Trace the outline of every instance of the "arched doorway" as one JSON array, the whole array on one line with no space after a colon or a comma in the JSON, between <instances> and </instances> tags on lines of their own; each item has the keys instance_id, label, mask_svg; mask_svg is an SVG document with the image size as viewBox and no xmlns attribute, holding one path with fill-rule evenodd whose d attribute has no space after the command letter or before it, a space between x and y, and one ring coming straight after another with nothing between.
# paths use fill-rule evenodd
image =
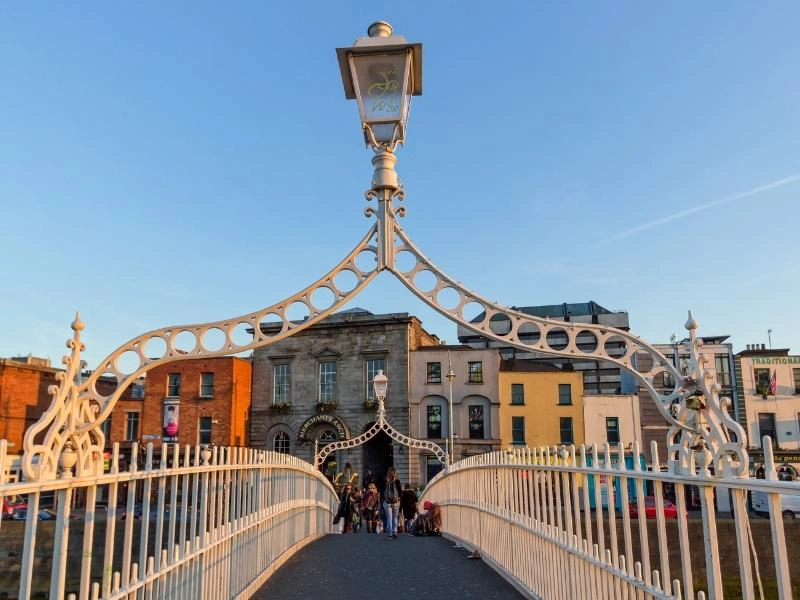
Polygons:
<instances>
[{"instance_id":1,"label":"arched doorway","mask_svg":"<svg viewBox=\"0 0 800 600\"><path fill-rule=\"evenodd\" d=\"M331 453L326 457L324 462L319 467L323 474L332 482L335 480L337 473L341 469L343 465L338 465L336 453ZM320 431L317 440L320 448L339 439L337 434L332 428L325 428Z\"/></svg>"},{"instance_id":2,"label":"arched doorway","mask_svg":"<svg viewBox=\"0 0 800 600\"><path fill-rule=\"evenodd\" d=\"M389 468L393 466L393 453L392 438L383 430L379 430L376 435L364 443L362 447L362 461L364 477L365 483L370 473L375 481L379 482L384 479ZM372 427L374 423L370 423L366 429Z\"/></svg>"}]
</instances>

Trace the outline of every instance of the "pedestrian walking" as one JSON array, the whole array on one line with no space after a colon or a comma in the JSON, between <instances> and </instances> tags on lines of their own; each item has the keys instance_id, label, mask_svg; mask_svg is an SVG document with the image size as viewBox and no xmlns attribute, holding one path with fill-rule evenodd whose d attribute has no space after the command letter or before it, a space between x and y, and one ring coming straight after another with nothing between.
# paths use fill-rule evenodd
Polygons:
<instances>
[{"instance_id":1,"label":"pedestrian walking","mask_svg":"<svg viewBox=\"0 0 800 600\"><path fill-rule=\"evenodd\" d=\"M408 483L402 493L400 504L400 508L404 522L404 531L411 535L413 521L417 512L417 498L414 490Z\"/></svg>"},{"instance_id":2,"label":"pedestrian walking","mask_svg":"<svg viewBox=\"0 0 800 600\"><path fill-rule=\"evenodd\" d=\"M377 533L377 526L380 510L380 495L375 484L371 482L368 486L367 491L362 500L362 517L366 525L368 533Z\"/></svg>"},{"instance_id":3,"label":"pedestrian walking","mask_svg":"<svg viewBox=\"0 0 800 600\"><path fill-rule=\"evenodd\" d=\"M390 539L398 539L397 532L397 526L399 514L400 502L403 489L401 483L397 477L396 468L390 467L387 473L385 490L384 495L384 505L386 512L386 532Z\"/></svg>"},{"instance_id":4,"label":"pedestrian walking","mask_svg":"<svg viewBox=\"0 0 800 600\"><path fill-rule=\"evenodd\" d=\"M350 485L345 485L345 486L341 494L339 506L333 522L334 526L338 524L340 520L344 520L342 531L342 533L348 533L352 530L351 507L351 492L352 490Z\"/></svg>"}]
</instances>

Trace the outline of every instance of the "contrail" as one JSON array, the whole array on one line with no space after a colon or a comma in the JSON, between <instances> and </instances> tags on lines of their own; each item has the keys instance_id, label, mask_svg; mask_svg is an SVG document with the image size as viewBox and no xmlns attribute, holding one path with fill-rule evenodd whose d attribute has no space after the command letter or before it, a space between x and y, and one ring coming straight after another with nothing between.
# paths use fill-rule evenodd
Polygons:
<instances>
[{"instance_id":1,"label":"contrail","mask_svg":"<svg viewBox=\"0 0 800 600\"><path fill-rule=\"evenodd\" d=\"M800 181L800 174L796 174L750 190L727 197L703 204L694 206L664 217L647 222L622 232L604 241L598 243L597 245L603 245L611 243L649 229L675 220L706 209L754 195L770 190L785 186L795 182Z\"/></svg>"}]
</instances>

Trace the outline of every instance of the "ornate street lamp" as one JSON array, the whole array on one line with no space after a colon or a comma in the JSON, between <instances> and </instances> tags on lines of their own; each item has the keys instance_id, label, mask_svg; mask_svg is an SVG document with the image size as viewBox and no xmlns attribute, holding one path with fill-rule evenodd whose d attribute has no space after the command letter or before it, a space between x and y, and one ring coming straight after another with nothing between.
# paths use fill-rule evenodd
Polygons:
<instances>
[{"instance_id":1,"label":"ornate street lamp","mask_svg":"<svg viewBox=\"0 0 800 600\"><path fill-rule=\"evenodd\" d=\"M392 201L396 198L403 199L403 192L395 167L397 159L393 151L398 143L404 143L411 96L422 94L422 44L408 42L403 36L393 35L392 26L382 20L369 26L368 37L358 38L351 47L336 49L346 98L357 100L365 141L375 152L372 161L374 169L371 188L367 192L368 201L376 197L379 205L377 211L369 206L365 212L367 216L377 215L377 258L379 270L394 267L393 234L394 214L403 215L405 208L392 208Z\"/></svg>"},{"instance_id":2,"label":"ornate street lamp","mask_svg":"<svg viewBox=\"0 0 800 600\"><path fill-rule=\"evenodd\" d=\"M388 385L388 377L383 372L383 370L379 370L373 379L373 387L375 396L378 398L379 404L379 411L384 411L384 407L383 402L386 396Z\"/></svg>"},{"instance_id":3,"label":"ornate street lamp","mask_svg":"<svg viewBox=\"0 0 800 600\"><path fill-rule=\"evenodd\" d=\"M404 143L411 96L422 94L422 45L418 43L408 43L404 37L393 34L392 26L382 20L369 26L368 37L358 38L352 47L338 48L337 52L346 98L357 100L366 143L377 151L387 150L391 152L398 143Z\"/></svg>"}]
</instances>

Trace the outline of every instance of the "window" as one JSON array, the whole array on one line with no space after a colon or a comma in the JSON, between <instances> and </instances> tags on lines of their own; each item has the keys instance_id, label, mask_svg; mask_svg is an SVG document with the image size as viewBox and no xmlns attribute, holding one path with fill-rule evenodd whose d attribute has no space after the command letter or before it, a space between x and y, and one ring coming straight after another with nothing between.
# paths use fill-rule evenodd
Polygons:
<instances>
[{"instance_id":1,"label":"window","mask_svg":"<svg viewBox=\"0 0 800 600\"><path fill-rule=\"evenodd\" d=\"M275 364L273 367L273 404L288 404L290 400L291 374L291 368L289 364Z\"/></svg>"},{"instance_id":2,"label":"window","mask_svg":"<svg viewBox=\"0 0 800 600\"><path fill-rule=\"evenodd\" d=\"M132 391L131 395L133 399L145 399L145 386L140 383L134 383L132 387Z\"/></svg>"},{"instance_id":3,"label":"window","mask_svg":"<svg viewBox=\"0 0 800 600\"><path fill-rule=\"evenodd\" d=\"M427 437L438 439L442 438L442 422L441 418L442 414L442 409L441 405L429 405L427 408Z\"/></svg>"},{"instance_id":4,"label":"window","mask_svg":"<svg viewBox=\"0 0 800 600\"><path fill-rule=\"evenodd\" d=\"M757 394L765 396L769 393L770 385L770 369L754 369L754 379L756 391Z\"/></svg>"},{"instance_id":5,"label":"window","mask_svg":"<svg viewBox=\"0 0 800 600\"><path fill-rule=\"evenodd\" d=\"M482 361L469 361L468 364L468 383L483 383L482 368Z\"/></svg>"},{"instance_id":6,"label":"window","mask_svg":"<svg viewBox=\"0 0 800 600\"><path fill-rule=\"evenodd\" d=\"M777 437L775 413L759 413L758 416L759 431L758 438L758 445L760 448L763 436L770 436L774 447L777 447Z\"/></svg>"},{"instance_id":7,"label":"window","mask_svg":"<svg viewBox=\"0 0 800 600\"><path fill-rule=\"evenodd\" d=\"M794 391L795 394L800 394L800 369L794 367L792 370L793 375Z\"/></svg>"},{"instance_id":8,"label":"window","mask_svg":"<svg viewBox=\"0 0 800 600\"><path fill-rule=\"evenodd\" d=\"M167 397L176 397L180 396L180 391L181 375L178 373L169 373L167 383Z\"/></svg>"},{"instance_id":9,"label":"window","mask_svg":"<svg viewBox=\"0 0 800 600\"><path fill-rule=\"evenodd\" d=\"M214 395L214 373L209 372L201 373L200 394L200 398L212 398Z\"/></svg>"},{"instance_id":10,"label":"window","mask_svg":"<svg viewBox=\"0 0 800 600\"><path fill-rule=\"evenodd\" d=\"M319 368L319 403L330 403L336 401L337 385L337 362L321 362Z\"/></svg>"},{"instance_id":11,"label":"window","mask_svg":"<svg viewBox=\"0 0 800 600\"><path fill-rule=\"evenodd\" d=\"M726 387L730 387L731 383L729 358L728 355L715 355L715 362L717 383L721 386Z\"/></svg>"},{"instance_id":12,"label":"window","mask_svg":"<svg viewBox=\"0 0 800 600\"><path fill-rule=\"evenodd\" d=\"M427 383L441 383L441 362L427 362Z\"/></svg>"},{"instance_id":13,"label":"window","mask_svg":"<svg viewBox=\"0 0 800 600\"><path fill-rule=\"evenodd\" d=\"M559 394L558 399L558 404L563 405L572 405L571 384L558 384L558 391Z\"/></svg>"},{"instance_id":14,"label":"window","mask_svg":"<svg viewBox=\"0 0 800 600\"><path fill-rule=\"evenodd\" d=\"M606 417L606 426L607 442L610 444L618 444L620 441L619 422L619 418L615 417Z\"/></svg>"},{"instance_id":15,"label":"window","mask_svg":"<svg viewBox=\"0 0 800 600\"><path fill-rule=\"evenodd\" d=\"M512 383L511 386L511 405L524 405L524 384Z\"/></svg>"},{"instance_id":16,"label":"window","mask_svg":"<svg viewBox=\"0 0 800 600\"><path fill-rule=\"evenodd\" d=\"M113 413L112 413L101 423L101 430L105 436L107 443L109 439L111 431L111 425Z\"/></svg>"},{"instance_id":17,"label":"window","mask_svg":"<svg viewBox=\"0 0 800 600\"><path fill-rule=\"evenodd\" d=\"M273 440L273 451L280 453L286 454L290 454L290 438L288 434L284 432L278 432L275 436Z\"/></svg>"},{"instance_id":18,"label":"window","mask_svg":"<svg viewBox=\"0 0 800 600\"><path fill-rule=\"evenodd\" d=\"M139 436L139 428L140 412L126 412L125 415L126 420L125 423L125 441L137 441Z\"/></svg>"},{"instance_id":19,"label":"window","mask_svg":"<svg viewBox=\"0 0 800 600\"><path fill-rule=\"evenodd\" d=\"M469 439L484 439L484 407L481 405L469 405L468 409L469 425Z\"/></svg>"},{"instance_id":20,"label":"window","mask_svg":"<svg viewBox=\"0 0 800 600\"><path fill-rule=\"evenodd\" d=\"M212 417L199 417L198 434L198 444L212 444Z\"/></svg>"},{"instance_id":21,"label":"window","mask_svg":"<svg viewBox=\"0 0 800 600\"><path fill-rule=\"evenodd\" d=\"M377 400L374 391L374 377L377 375L378 371L384 371L385 375L385 358L376 358L366 360L366 368L367 374L366 383L367 387L366 394L366 398L371 401Z\"/></svg>"},{"instance_id":22,"label":"window","mask_svg":"<svg viewBox=\"0 0 800 600\"><path fill-rule=\"evenodd\" d=\"M519 445L525 445L525 428L524 417L520 416L512 416L512 444Z\"/></svg>"},{"instance_id":23,"label":"window","mask_svg":"<svg viewBox=\"0 0 800 600\"><path fill-rule=\"evenodd\" d=\"M560 417L560 434L561 444L573 444L573 421L572 417Z\"/></svg>"},{"instance_id":24,"label":"window","mask_svg":"<svg viewBox=\"0 0 800 600\"><path fill-rule=\"evenodd\" d=\"M319 435L318 439L319 445L325 445L335 441L338 441L338 437L335 431L331 430L325 430Z\"/></svg>"}]
</instances>

